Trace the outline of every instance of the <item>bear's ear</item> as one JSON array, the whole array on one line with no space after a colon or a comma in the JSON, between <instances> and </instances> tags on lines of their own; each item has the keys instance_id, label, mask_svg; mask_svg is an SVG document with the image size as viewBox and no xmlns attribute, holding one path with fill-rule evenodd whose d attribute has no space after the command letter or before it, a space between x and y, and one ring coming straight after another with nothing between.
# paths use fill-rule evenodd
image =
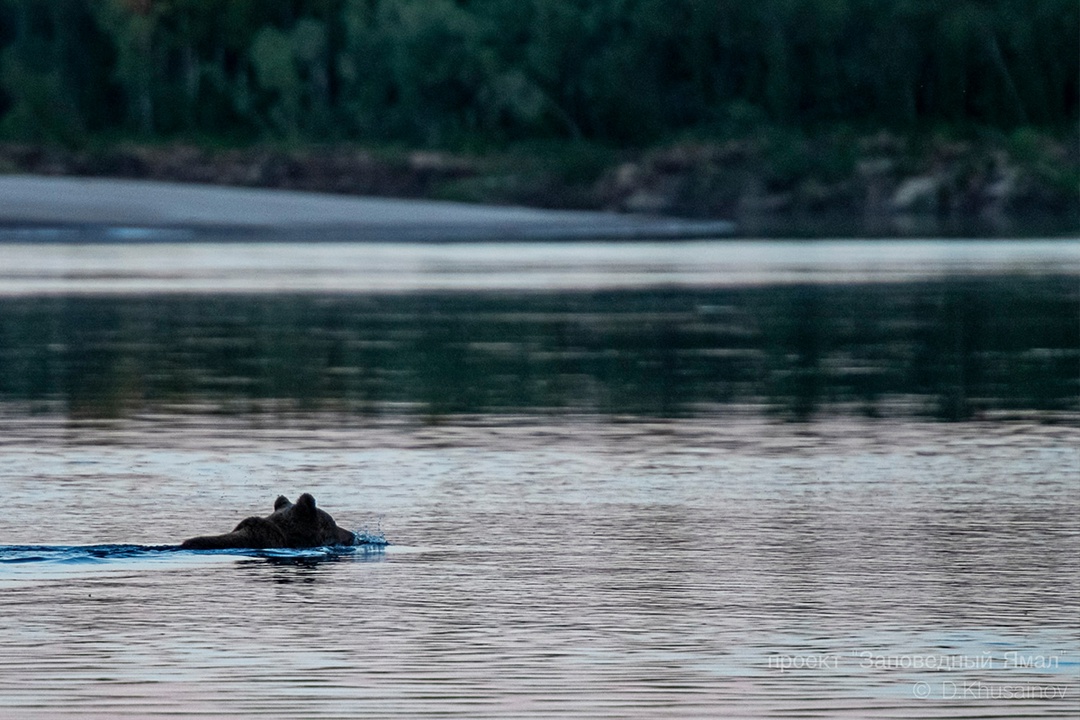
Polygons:
<instances>
[{"instance_id":1,"label":"bear's ear","mask_svg":"<svg viewBox=\"0 0 1080 720\"><path fill-rule=\"evenodd\" d=\"M295 506L303 512L309 514L314 514L316 507L315 499L311 494L305 493L298 498Z\"/></svg>"},{"instance_id":2,"label":"bear's ear","mask_svg":"<svg viewBox=\"0 0 1080 720\"><path fill-rule=\"evenodd\" d=\"M277 511L291 504L289 500L283 495L279 495L274 503L274 510Z\"/></svg>"}]
</instances>

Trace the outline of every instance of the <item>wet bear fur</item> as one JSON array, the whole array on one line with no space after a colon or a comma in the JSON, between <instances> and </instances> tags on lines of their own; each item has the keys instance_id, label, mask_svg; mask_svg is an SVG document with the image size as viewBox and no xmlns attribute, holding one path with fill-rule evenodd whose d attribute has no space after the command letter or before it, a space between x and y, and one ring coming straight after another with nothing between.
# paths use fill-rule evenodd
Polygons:
<instances>
[{"instance_id":1,"label":"wet bear fur","mask_svg":"<svg viewBox=\"0 0 1080 720\"><path fill-rule=\"evenodd\" d=\"M181 543L181 548L201 550L212 549L243 548L263 549L268 548L304 548L335 545L351 545L356 541L353 533L339 527L328 513L318 508L312 495L305 493L299 497L295 504L283 496L279 496L274 503L274 512L266 517L249 517L240 522L233 531L221 535L193 537Z\"/></svg>"}]
</instances>

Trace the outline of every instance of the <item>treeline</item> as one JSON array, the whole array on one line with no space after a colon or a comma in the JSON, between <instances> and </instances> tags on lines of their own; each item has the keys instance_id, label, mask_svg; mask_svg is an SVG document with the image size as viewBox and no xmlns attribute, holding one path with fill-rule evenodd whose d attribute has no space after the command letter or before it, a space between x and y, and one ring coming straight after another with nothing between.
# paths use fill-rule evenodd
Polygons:
<instances>
[{"instance_id":1,"label":"treeline","mask_svg":"<svg viewBox=\"0 0 1080 720\"><path fill-rule=\"evenodd\" d=\"M1079 118L1077 40L1080 35L1080 6L1073 0L758 0L751 2L687 0L47 0L0 0L0 139L78 144L94 137L195 138L241 142L269 138L312 141L401 142L432 146L459 144L474 139L584 138L600 142L642 144L681 132L738 133L762 123L802 127L838 123L906 129L946 124L1010 129L1024 125L1064 128Z\"/></svg>"}]
</instances>

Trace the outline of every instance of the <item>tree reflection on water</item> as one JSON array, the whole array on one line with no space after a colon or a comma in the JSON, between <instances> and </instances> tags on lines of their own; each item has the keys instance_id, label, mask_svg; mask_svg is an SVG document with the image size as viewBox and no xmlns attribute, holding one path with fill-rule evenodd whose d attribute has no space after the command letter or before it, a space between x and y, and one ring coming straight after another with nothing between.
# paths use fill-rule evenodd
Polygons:
<instances>
[{"instance_id":1,"label":"tree reflection on water","mask_svg":"<svg viewBox=\"0 0 1080 720\"><path fill-rule=\"evenodd\" d=\"M330 410L369 415L404 413L430 416L547 411L658 416L698 415L748 407L803 422L822 412L925 416L948 420L976 418L988 413L1069 412L1078 410L1077 362L1080 357L1080 302L1075 278L1031 278L1018 276L867 285L814 285L694 290L681 289L554 293L430 293L370 295L229 295L7 298L0 300L0 399L10 406L60 410L72 416L105 418L190 407L229 414L289 410Z\"/></svg>"}]
</instances>

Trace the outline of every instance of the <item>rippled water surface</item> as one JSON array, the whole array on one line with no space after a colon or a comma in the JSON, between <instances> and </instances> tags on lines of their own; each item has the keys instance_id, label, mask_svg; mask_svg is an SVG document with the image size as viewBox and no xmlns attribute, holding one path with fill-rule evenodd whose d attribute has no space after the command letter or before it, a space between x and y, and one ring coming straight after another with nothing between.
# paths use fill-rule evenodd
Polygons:
<instances>
[{"instance_id":1,"label":"rippled water surface","mask_svg":"<svg viewBox=\"0 0 1080 720\"><path fill-rule=\"evenodd\" d=\"M0 718L231 717L544 718L1077 717L1080 710L1080 428L1076 421L1080 282L1071 273L975 265L972 273L891 277L856 285L811 275L772 284L676 283L459 291L399 288L393 293L105 294L57 286L0 299L0 595ZM367 542L353 548L196 552L176 547L187 536L227 531L245 516L270 514L275 496L306 493Z\"/></svg>"},{"instance_id":2,"label":"rippled water surface","mask_svg":"<svg viewBox=\"0 0 1080 720\"><path fill-rule=\"evenodd\" d=\"M191 715L456 717L805 717L1076 716L1078 667L1076 625L1080 548L1076 498L1080 432L1055 426L824 421L807 427L734 417L709 421L630 422L521 418L439 425L370 425L297 418L293 427L255 428L246 421L164 423L155 419L86 426L45 418L4 423L5 548L0 548L0 707L5 717ZM169 544L191 534L227 529L246 514L269 512L273 496L309 490L346 527L383 531L392 544L343 554L270 557L126 547L114 555L69 547L58 557L30 557L15 545ZM971 683L982 683L986 696L964 696ZM1000 698L1007 687L1040 696Z\"/></svg>"}]
</instances>

